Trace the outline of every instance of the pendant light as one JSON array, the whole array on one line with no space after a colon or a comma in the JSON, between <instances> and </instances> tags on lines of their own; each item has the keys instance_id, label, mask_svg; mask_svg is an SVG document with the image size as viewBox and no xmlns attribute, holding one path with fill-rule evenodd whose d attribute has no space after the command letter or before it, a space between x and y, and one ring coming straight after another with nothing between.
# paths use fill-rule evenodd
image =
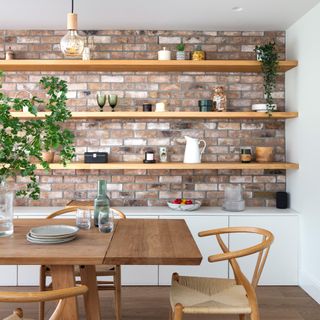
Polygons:
<instances>
[{"instance_id":1,"label":"pendant light","mask_svg":"<svg viewBox=\"0 0 320 320\"><path fill-rule=\"evenodd\" d=\"M68 31L66 35L61 39L60 44L61 50L65 56L74 57L81 56L84 46L84 39L80 36L78 35L77 30L77 14L74 13L74 0L72 0L72 6L71 13L68 13L67 18L67 27Z\"/></svg>"}]
</instances>

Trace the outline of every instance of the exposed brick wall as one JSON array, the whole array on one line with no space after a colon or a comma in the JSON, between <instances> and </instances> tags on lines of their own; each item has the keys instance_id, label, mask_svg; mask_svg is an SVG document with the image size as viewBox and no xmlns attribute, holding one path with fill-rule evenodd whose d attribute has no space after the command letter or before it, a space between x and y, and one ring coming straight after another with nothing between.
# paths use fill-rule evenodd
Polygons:
<instances>
[{"instance_id":1,"label":"exposed brick wall","mask_svg":"<svg viewBox=\"0 0 320 320\"><path fill-rule=\"evenodd\" d=\"M42 193L40 201L21 199L17 200L18 205L63 205L71 199L92 198L96 195L96 183L98 179L106 179L113 205L165 205L167 199L179 197L198 198L206 205L221 206L224 186L229 183L241 183L245 189L246 202L248 206L274 206L274 191L285 190L286 179L285 171L257 170L191 170L187 171L171 170L148 171L144 170L87 171L83 170L56 170L49 174L39 171ZM187 135L205 139L208 146L203 158L204 161L239 161L240 146L275 146L275 161L285 161L285 122L277 120L256 121L246 120L223 120L219 121L197 120L124 120L86 121L70 121L67 126L75 132L77 160L82 160L84 151L110 151L110 161L139 161L143 159L145 150L151 148L158 152L160 146L167 146L170 161L182 161L185 143L183 137ZM130 72L117 73L97 72L67 72L55 74L68 81L70 91L68 105L72 111L98 111L95 97L97 91L117 93L120 98L117 110L140 110L143 102L166 102L170 111L198 110L197 104L199 99L211 98L213 87L220 85L225 87L228 99L228 110L249 111L252 103L263 102L262 75L253 73L212 73L194 72L172 73ZM94 59L156 59L158 50L164 46L174 51L177 43L183 40L186 44L186 51L192 51L195 44L201 44L209 59L255 59L253 49L255 45L275 40L278 45L282 60L285 55L285 32L213 32L149 31L96 31L94 37ZM0 58L9 46L15 51L17 59L62 59L58 41L65 32L44 30L28 31L7 31L0 31ZM12 96L19 90L28 90L41 95L38 91L37 84L42 75L50 73L31 72L17 73L11 72L7 74L2 88ZM280 110L284 110L284 76L280 74L274 96ZM23 179L18 178L16 183L23 183Z\"/></svg>"}]
</instances>

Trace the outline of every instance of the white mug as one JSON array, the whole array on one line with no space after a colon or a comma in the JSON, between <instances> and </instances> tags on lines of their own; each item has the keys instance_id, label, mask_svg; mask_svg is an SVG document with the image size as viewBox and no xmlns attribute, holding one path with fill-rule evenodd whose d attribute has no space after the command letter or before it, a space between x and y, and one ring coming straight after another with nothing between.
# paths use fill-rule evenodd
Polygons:
<instances>
[{"instance_id":1,"label":"white mug","mask_svg":"<svg viewBox=\"0 0 320 320\"><path fill-rule=\"evenodd\" d=\"M155 108L155 112L163 112L167 111L165 109L165 103L161 102L157 103L156 102Z\"/></svg>"}]
</instances>

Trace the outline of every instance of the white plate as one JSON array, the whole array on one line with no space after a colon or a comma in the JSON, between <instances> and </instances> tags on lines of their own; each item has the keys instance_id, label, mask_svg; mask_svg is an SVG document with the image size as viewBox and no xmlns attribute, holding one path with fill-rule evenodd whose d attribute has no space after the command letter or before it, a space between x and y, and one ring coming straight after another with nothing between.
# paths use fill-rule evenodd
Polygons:
<instances>
[{"instance_id":1,"label":"white plate","mask_svg":"<svg viewBox=\"0 0 320 320\"><path fill-rule=\"evenodd\" d=\"M49 238L51 239L56 238L64 238L72 236L76 234L79 230L79 228L74 226L64 225L47 225L45 226L37 227L33 228L29 231L31 236L35 238L39 238L43 239L44 238Z\"/></svg>"},{"instance_id":2,"label":"white plate","mask_svg":"<svg viewBox=\"0 0 320 320\"><path fill-rule=\"evenodd\" d=\"M30 233L28 233L27 236L27 240L32 243L39 244L56 244L65 243L73 240L78 236L74 235L72 236L67 238L47 239L40 239L32 237Z\"/></svg>"},{"instance_id":3,"label":"white plate","mask_svg":"<svg viewBox=\"0 0 320 320\"><path fill-rule=\"evenodd\" d=\"M171 209L179 211L193 211L199 209L201 205L201 202L197 200L192 204L175 204L171 202L167 202L167 204Z\"/></svg>"}]
</instances>

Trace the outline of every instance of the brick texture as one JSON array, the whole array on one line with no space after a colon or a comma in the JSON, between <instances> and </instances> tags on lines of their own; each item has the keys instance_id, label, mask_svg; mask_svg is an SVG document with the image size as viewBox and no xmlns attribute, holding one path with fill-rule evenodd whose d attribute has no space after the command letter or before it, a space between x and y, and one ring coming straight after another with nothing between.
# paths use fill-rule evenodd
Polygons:
<instances>
[{"instance_id":1,"label":"brick texture","mask_svg":"<svg viewBox=\"0 0 320 320\"><path fill-rule=\"evenodd\" d=\"M46 206L63 205L72 199L93 198L96 193L96 183L98 179L105 179L108 183L108 190L113 206L142 206L165 205L167 200L178 197L187 197L201 200L204 205L222 206L224 186L230 183L240 183L245 190L246 204L250 206L274 206L274 192L286 189L286 171L272 170L204 170L161 170L157 171L147 170L90 170L56 170L48 174L42 171L38 172L42 192L40 200L16 199L17 205L37 205ZM87 121L69 121L66 126L75 132L77 160L82 161L84 151L110 151L110 161L142 161L146 150L153 149L157 155L161 146L167 146L170 161L182 161L185 146L184 135L206 139L207 148L202 161L239 161L240 146L275 146L275 161L285 161L285 121L273 120L261 121L243 120L239 121L231 120L216 121L212 120L125 120ZM229 111L248 111L253 103L263 103L263 79L260 74L250 73L222 73L186 72L180 73L124 72L54 72L69 83L68 105L71 111L97 111L96 96L97 91L119 94L118 111L141 110L144 102L155 103L161 101L166 102L170 111L197 111L198 99L211 99L213 87L224 86L227 94ZM256 59L252 51L255 45L273 41L277 43L282 60L285 56L285 33L281 31L273 32L228 32L168 31L114 31L102 30L89 32L94 35L92 54L94 59L156 59L158 50L165 46L174 54L176 45L182 41L186 44L186 51L191 52L196 44L201 44L206 53L207 59ZM60 39L64 32L45 30L2 30L0 34L0 58L4 57L5 50L11 47L17 59L63 59L59 45ZM43 95L36 86L41 76L53 73L27 72L7 72L4 81L2 89L12 97L17 91L26 90L39 95ZM284 91L284 75L280 74L274 96L279 110L285 110ZM23 178L11 183L13 188L24 183Z\"/></svg>"}]
</instances>

